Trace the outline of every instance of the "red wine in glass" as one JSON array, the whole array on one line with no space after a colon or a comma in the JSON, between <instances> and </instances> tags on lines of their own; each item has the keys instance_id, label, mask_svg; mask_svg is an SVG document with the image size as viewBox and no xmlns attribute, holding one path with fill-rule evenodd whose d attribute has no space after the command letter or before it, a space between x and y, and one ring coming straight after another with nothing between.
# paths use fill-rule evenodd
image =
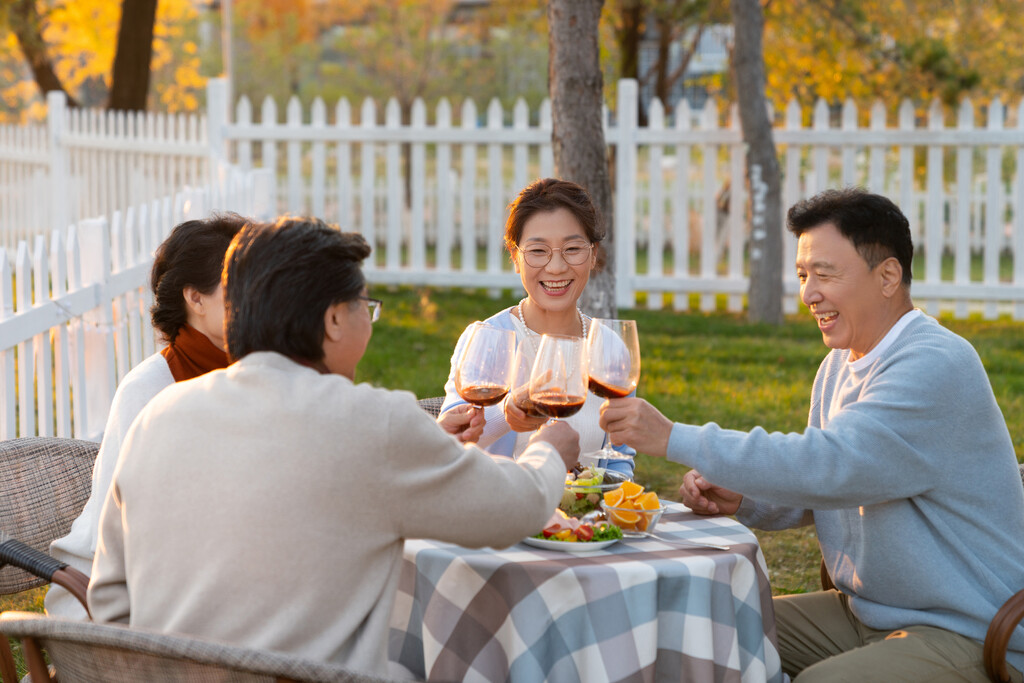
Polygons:
<instances>
[{"instance_id":1,"label":"red wine in glass","mask_svg":"<svg viewBox=\"0 0 1024 683\"><path fill-rule=\"evenodd\" d=\"M626 397L633 391L633 387L620 387L605 383L590 376L588 383L588 387L591 392L600 397L605 399L620 398Z\"/></svg>"},{"instance_id":2,"label":"red wine in glass","mask_svg":"<svg viewBox=\"0 0 1024 683\"><path fill-rule=\"evenodd\" d=\"M497 404L505 397L509 390L507 385L498 385L476 384L467 386L458 386L457 391L462 398L473 405L483 407Z\"/></svg>"},{"instance_id":3,"label":"red wine in glass","mask_svg":"<svg viewBox=\"0 0 1024 683\"><path fill-rule=\"evenodd\" d=\"M636 324L634 320L596 319L591 321L587 339L587 369L589 390L601 398L612 399L628 397L636 388L640 374L640 351ZM628 457L614 450L607 438L605 446L598 451L585 454L588 461L612 460Z\"/></svg>"},{"instance_id":4,"label":"red wine in glass","mask_svg":"<svg viewBox=\"0 0 1024 683\"><path fill-rule=\"evenodd\" d=\"M541 392L532 396L538 411L544 416L557 419L568 417L577 413L583 407L586 397L582 396L567 395L559 392Z\"/></svg>"},{"instance_id":5,"label":"red wine in glass","mask_svg":"<svg viewBox=\"0 0 1024 683\"><path fill-rule=\"evenodd\" d=\"M529 396L528 385L523 385L513 393L512 403L527 416L534 418L542 418L547 416L539 411L536 405Z\"/></svg>"},{"instance_id":6,"label":"red wine in glass","mask_svg":"<svg viewBox=\"0 0 1024 683\"><path fill-rule=\"evenodd\" d=\"M529 386L529 397L536 404L538 411L549 418L558 419L576 414L583 407L587 393L587 378L583 340L574 337L544 334L541 338L541 342L531 372Z\"/></svg>"}]
</instances>

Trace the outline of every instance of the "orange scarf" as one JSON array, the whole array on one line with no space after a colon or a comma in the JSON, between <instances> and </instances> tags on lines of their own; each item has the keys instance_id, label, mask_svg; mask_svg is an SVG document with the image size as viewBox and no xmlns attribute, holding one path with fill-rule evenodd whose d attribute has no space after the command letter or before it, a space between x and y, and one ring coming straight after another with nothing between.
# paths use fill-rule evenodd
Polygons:
<instances>
[{"instance_id":1,"label":"orange scarf","mask_svg":"<svg viewBox=\"0 0 1024 683\"><path fill-rule=\"evenodd\" d=\"M227 367L229 363L226 353L214 344L204 334L187 324L180 328L173 342L161 351L176 382L192 379L213 370Z\"/></svg>"}]
</instances>

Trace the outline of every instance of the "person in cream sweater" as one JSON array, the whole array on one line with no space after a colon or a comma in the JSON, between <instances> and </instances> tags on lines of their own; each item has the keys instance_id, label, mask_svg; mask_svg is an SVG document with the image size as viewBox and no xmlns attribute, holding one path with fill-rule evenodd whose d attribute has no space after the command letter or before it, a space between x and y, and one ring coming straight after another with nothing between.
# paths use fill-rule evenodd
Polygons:
<instances>
[{"instance_id":1,"label":"person in cream sweater","mask_svg":"<svg viewBox=\"0 0 1024 683\"><path fill-rule=\"evenodd\" d=\"M474 547L505 547L539 531L560 499L566 467L576 461L579 436L565 423L542 427L519 460L497 459L449 434L418 406L413 394L354 383L355 369L368 344L381 303L367 296L360 263L371 251L363 238L310 219L283 219L272 225L247 225L232 243L225 262L225 335L232 366L166 389L145 408L127 435L101 518L100 538L88 593L93 619L188 634L339 663L359 671L386 675L387 630L406 538L431 538Z\"/></svg>"}]
</instances>

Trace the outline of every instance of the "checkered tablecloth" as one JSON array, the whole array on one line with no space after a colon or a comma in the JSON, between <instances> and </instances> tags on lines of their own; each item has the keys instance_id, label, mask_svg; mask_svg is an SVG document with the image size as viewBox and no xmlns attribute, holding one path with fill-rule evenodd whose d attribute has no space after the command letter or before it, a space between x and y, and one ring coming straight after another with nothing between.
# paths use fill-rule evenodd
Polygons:
<instances>
[{"instance_id":1,"label":"checkered tablecloth","mask_svg":"<svg viewBox=\"0 0 1024 683\"><path fill-rule=\"evenodd\" d=\"M671 505L656 529L659 535L732 546L726 551L688 547L653 538L627 539L588 554L573 554L534 548L520 543L504 550L466 548L432 541L407 541L396 606L391 619L389 658L418 677L432 681L504 681L578 683L681 681L782 681L767 568L754 534L731 518L697 516L681 505Z\"/></svg>"}]
</instances>

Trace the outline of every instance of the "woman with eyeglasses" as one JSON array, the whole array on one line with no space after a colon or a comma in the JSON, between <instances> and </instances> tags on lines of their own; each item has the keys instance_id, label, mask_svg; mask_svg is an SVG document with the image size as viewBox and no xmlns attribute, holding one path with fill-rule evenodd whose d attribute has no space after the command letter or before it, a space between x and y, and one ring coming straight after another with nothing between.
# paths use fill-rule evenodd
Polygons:
<instances>
[{"instance_id":1,"label":"woman with eyeglasses","mask_svg":"<svg viewBox=\"0 0 1024 683\"><path fill-rule=\"evenodd\" d=\"M597 210L585 188L569 181L548 178L538 180L524 188L510 205L504 239L515 271L520 275L526 295L519 303L488 318L485 323L499 328L515 330L516 345L529 344L535 354L543 333L585 338L591 319L578 309L578 302L587 284L591 271L600 266L598 247L604 235L598 224ZM490 453L514 458L522 451L530 436L547 418L529 416L513 404L511 391L500 404L483 408L483 425L478 416L481 411L467 404L456 391L454 377L461 351L469 336L469 327L460 338L452 358L451 372L445 387L446 395L439 422L452 433L458 424L472 425L462 435L463 440L474 440ZM581 452L595 451L603 446L605 435L598 425L599 409L604 400L588 392L586 403L579 413L564 419L579 432ZM613 460L600 465L631 474L633 469L633 460ZM634 454L628 447L618 447L619 451Z\"/></svg>"}]
</instances>

